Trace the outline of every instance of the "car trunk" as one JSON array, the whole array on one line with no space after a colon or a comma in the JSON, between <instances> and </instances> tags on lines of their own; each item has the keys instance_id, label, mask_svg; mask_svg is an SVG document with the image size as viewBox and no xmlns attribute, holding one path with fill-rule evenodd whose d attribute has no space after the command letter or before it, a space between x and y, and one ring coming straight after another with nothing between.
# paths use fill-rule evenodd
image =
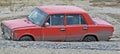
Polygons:
<instances>
[{"instance_id":1,"label":"car trunk","mask_svg":"<svg viewBox=\"0 0 120 54\"><path fill-rule=\"evenodd\" d=\"M97 18L92 18L92 20L93 20L95 24L100 25L106 25L113 26L111 24L101 19Z\"/></svg>"}]
</instances>

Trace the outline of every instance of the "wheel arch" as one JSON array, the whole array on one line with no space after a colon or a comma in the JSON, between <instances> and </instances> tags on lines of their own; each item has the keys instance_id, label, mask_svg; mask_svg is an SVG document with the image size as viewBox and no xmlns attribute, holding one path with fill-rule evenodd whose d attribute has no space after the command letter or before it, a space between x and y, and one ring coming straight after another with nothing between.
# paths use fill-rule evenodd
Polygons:
<instances>
[{"instance_id":1,"label":"wheel arch","mask_svg":"<svg viewBox=\"0 0 120 54\"><path fill-rule=\"evenodd\" d=\"M99 40L97 36L97 35L92 34L88 34L86 35L82 38L82 40L86 37L91 36L95 37L98 42Z\"/></svg>"},{"instance_id":2,"label":"wheel arch","mask_svg":"<svg viewBox=\"0 0 120 54\"><path fill-rule=\"evenodd\" d=\"M31 37L34 42L35 40L35 39L32 35L28 34L24 34L26 35L22 35L18 40L20 40L20 38L27 36Z\"/></svg>"}]
</instances>

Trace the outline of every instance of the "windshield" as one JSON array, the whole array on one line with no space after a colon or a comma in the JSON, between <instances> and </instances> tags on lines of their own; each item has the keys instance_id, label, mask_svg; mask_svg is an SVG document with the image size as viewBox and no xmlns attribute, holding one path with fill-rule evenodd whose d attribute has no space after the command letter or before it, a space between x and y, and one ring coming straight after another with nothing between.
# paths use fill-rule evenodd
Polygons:
<instances>
[{"instance_id":1,"label":"windshield","mask_svg":"<svg viewBox=\"0 0 120 54\"><path fill-rule=\"evenodd\" d=\"M35 8L32 13L28 16L28 20L35 24L40 25L42 25L44 21L47 16L47 14L41 10L37 8Z\"/></svg>"}]
</instances>

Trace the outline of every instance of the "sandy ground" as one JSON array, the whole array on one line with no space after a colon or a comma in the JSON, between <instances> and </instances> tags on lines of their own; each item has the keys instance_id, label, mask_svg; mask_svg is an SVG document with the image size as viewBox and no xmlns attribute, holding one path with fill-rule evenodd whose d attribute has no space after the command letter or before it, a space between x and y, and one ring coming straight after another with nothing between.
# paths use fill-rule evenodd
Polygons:
<instances>
[{"instance_id":1,"label":"sandy ground","mask_svg":"<svg viewBox=\"0 0 120 54\"><path fill-rule=\"evenodd\" d=\"M35 6L44 5L69 5L76 6L80 7L84 9L89 13L92 18L100 18L104 20L105 20L113 25L114 25L115 30L114 33L113 37L115 37L110 40L112 41L120 41L120 17L119 19L120 15L120 8L119 4L120 5L119 1L115 0L109 1L111 0L90 0L90 3L89 0L43 0L45 1L41 0L28 0L30 1L24 0L0 0L1 1L0 4L0 21L11 19L14 19L27 16L34 8ZM46 54L81 54L79 53L84 54L103 54L101 53L106 54L119 54L120 52L118 51L112 51L96 50L86 50L70 49L45 49L47 48L43 49L45 48L41 49L27 48L17 48L7 47L4 47L0 48L0 54L17 54L15 53L20 54L41 54L39 53Z\"/></svg>"}]
</instances>

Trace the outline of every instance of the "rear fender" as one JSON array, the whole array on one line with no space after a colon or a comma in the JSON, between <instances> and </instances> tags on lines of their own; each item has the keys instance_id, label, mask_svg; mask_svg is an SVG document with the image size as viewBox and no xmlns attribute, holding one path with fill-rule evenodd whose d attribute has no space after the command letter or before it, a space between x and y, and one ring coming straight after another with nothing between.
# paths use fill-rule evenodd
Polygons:
<instances>
[{"instance_id":1,"label":"rear fender","mask_svg":"<svg viewBox=\"0 0 120 54\"><path fill-rule=\"evenodd\" d=\"M96 33L88 33L84 35L81 37L81 41L82 40L87 36L91 36L89 35L93 36L91 35L95 36L96 36L96 37L99 41L98 36Z\"/></svg>"}]
</instances>

